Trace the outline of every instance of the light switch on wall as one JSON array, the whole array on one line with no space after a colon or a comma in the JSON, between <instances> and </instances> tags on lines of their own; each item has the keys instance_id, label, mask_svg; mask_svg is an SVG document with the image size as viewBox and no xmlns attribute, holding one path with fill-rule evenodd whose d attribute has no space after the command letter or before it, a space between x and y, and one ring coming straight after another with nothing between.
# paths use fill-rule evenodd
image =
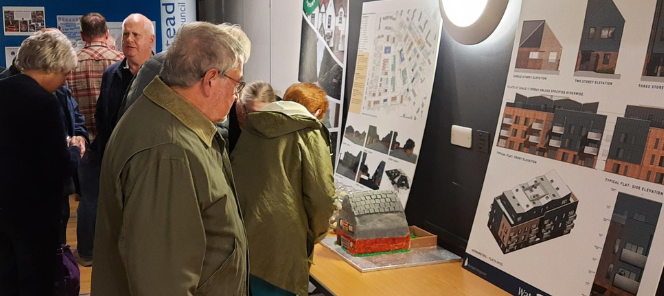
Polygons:
<instances>
[{"instance_id":1,"label":"light switch on wall","mask_svg":"<svg viewBox=\"0 0 664 296\"><path fill-rule=\"evenodd\" d=\"M463 127L455 125L452 125L451 136L451 144L456 145L467 148L471 148L472 144L472 129L467 127Z\"/></svg>"}]
</instances>

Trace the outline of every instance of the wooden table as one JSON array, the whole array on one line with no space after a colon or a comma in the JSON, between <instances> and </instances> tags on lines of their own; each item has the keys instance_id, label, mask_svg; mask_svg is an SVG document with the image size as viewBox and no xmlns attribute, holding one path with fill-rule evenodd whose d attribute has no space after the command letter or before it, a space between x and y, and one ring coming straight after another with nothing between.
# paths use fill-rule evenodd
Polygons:
<instances>
[{"instance_id":1,"label":"wooden table","mask_svg":"<svg viewBox=\"0 0 664 296\"><path fill-rule=\"evenodd\" d=\"M492 295L500 296L509 294L461 267L461 262L446 263L397 269L361 273L355 269L337 254L320 244L315 245L314 261L310 273L313 280L321 284L331 293L338 296L375 295L448 295L463 296Z\"/></svg>"}]
</instances>

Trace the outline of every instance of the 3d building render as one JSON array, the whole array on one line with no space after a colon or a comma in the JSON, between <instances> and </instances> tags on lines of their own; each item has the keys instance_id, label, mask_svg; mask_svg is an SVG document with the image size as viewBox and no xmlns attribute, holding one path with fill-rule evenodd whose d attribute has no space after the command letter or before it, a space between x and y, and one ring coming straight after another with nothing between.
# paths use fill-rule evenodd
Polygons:
<instances>
[{"instance_id":1,"label":"3d building render","mask_svg":"<svg viewBox=\"0 0 664 296\"><path fill-rule=\"evenodd\" d=\"M502 251L505 254L568 234L574 227L578 200L567 185L555 171L551 171L546 174L535 178L526 183L520 184L494 198L489 216L488 226Z\"/></svg>"},{"instance_id":2,"label":"3d building render","mask_svg":"<svg viewBox=\"0 0 664 296\"><path fill-rule=\"evenodd\" d=\"M614 74L616 68L622 37L625 20L618 8L613 0L588 0L582 36L575 71L583 71L607 74Z\"/></svg>"},{"instance_id":3,"label":"3d building render","mask_svg":"<svg viewBox=\"0 0 664 296\"><path fill-rule=\"evenodd\" d=\"M645 64L643 72L643 76L649 76L656 77L657 81L664 82L664 0L658 0L656 6L652 28L649 42L647 52Z\"/></svg>"},{"instance_id":4,"label":"3d building render","mask_svg":"<svg viewBox=\"0 0 664 296\"><path fill-rule=\"evenodd\" d=\"M551 29L548 25L545 20L531 20L523 22L516 64L517 69L543 70L552 71L559 71L560 60L562 53L562 46Z\"/></svg>"},{"instance_id":5,"label":"3d building render","mask_svg":"<svg viewBox=\"0 0 664 296\"><path fill-rule=\"evenodd\" d=\"M504 112L501 129L499 136L498 146L587 167L594 168L597 162L597 157L606 122L606 116L597 114L598 102L583 104L565 97L560 97L544 95L527 97L517 93L514 103L507 103Z\"/></svg>"},{"instance_id":6,"label":"3d building render","mask_svg":"<svg viewBox=\"0 0 664 296\"><path fill-rule=\"evenodd\" d=\"M629 296L637 295L653 240L662 204L623 193L619 193L616 202L599 263L592 288L591 295L606 295Z\"/></svg>"},{"instance_id":7,"label":"3d building render","mask_svg":"<svg viewBox=\"0 0 664 296\"><path fill-rule=\"evenodd\" d=\"M660 184L664 184L664 109L652 107L627 105L624 117L618 117L606 164L605 171Z\"/></svg>"}]
</instances>

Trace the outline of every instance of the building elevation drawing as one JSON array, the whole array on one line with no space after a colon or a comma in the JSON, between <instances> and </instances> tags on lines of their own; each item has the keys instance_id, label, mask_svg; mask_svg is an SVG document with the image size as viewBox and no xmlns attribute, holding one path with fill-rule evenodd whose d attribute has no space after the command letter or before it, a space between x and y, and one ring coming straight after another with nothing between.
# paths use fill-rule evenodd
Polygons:
<instances>
[{"instance_id":1,"label":"building elevation drawing","mask_svg":"<svg viewBox=\"0 0 664 296\"><path fill-rule=\"evenodd\" d=\"M598 75L592 73L607 74L615 74L615 73L625 20L618 8L613 0L588 0L580 46L575 69L578 72L574 75L583 76L610 78L619 78L619 76L608 75Z\"/></svg>"},{"instance_id":2,"label":"building elevation drawing","mask_svg":"<svg viewBox=\"0 0 664 296\"><path fill-rule=\"evenodd\" d=\"M565 97L544 95L529 97L520 94L516 94L515 102L506 104L499 134L498 146L591 168L595 168L598 154L606 123L606 116L597 114L598 102L583 104Z\"/></svg>"},{"instance_id":3,"label":"building elevation drawing","mask_svg":"<svg viewBox=\"0 0 664 296\"><path fill-rule=\"evenodd\" d=\"M488 226L500 248L505 254L546 241L568 234L575 226L574 222L577 218L576 211L578 204L578 200L571 190L555 171L551 171L544 175L536 177L526 183L522 183L494 198L489 216Z\"/></svg>"},{"instance_id":4,"label":"building elevation drawing","mask_svg":"<svg viewBox=\"0 0 664 296\"><path fill-rule=\"evenodd\" d=\"M590 295L606 295L629 296L637 295L648 258L653 240L662 204L623 193L619 193L616 202L608 230Z\"/></svg>"},{"instance_id":5,"label":"building elevation drawing","mask_svg":"<svg viewBox=\"0 0 664 296\"><path fill-rule=\"evenodd\" d=\"M558 74L559 66L562 53L562 46L545 20L531 20L523 22L516 63L516 69L539 70L553 74Z\"/></svg>"},{"instance_id":6,"label":"building elevation drawing","mask_svg":"<svg viewBox=\"0 0 664 296\"><path fill-rule=\"evenodd\" d=\"M617 119L606 164L605 171L629 177L656 183L664 184L664 109L645 106L628 105L625 112L625 116Z\"/></svg>"},{"instance_id":7,"label":"building elevation drawing","mask_svg":"<svg viewBox=\"0 0 664 296\"><path fill-rule=\"evenodd\" d=\"M652 28L647 51L645 64L643 72L644 80L664 82L664 0L658 0L656 6Z\"/></svg>"}]
</instances>

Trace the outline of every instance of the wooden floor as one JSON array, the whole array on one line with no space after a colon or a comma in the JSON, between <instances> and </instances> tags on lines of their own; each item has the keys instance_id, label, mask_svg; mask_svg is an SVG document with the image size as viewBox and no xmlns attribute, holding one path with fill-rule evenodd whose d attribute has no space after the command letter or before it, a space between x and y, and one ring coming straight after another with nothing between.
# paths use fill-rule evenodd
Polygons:
<instances>
[{"instance_id":1,"label":"wooden floor","mask_svg":"<svg viewBox=\"0 0 664 296\"><path fill-rule=\"evenodd\" d=\"M76 248L77 244L76 237L77 214L78 202L75 201L73 197L70 197L70 218L67 229L67 243L71 246L72 250ZM81 286L80 295L89 295L90 291L91 275L92 271L92 267L84 267L79 265L81 273Z\"/></svg>"}]
</instances>

